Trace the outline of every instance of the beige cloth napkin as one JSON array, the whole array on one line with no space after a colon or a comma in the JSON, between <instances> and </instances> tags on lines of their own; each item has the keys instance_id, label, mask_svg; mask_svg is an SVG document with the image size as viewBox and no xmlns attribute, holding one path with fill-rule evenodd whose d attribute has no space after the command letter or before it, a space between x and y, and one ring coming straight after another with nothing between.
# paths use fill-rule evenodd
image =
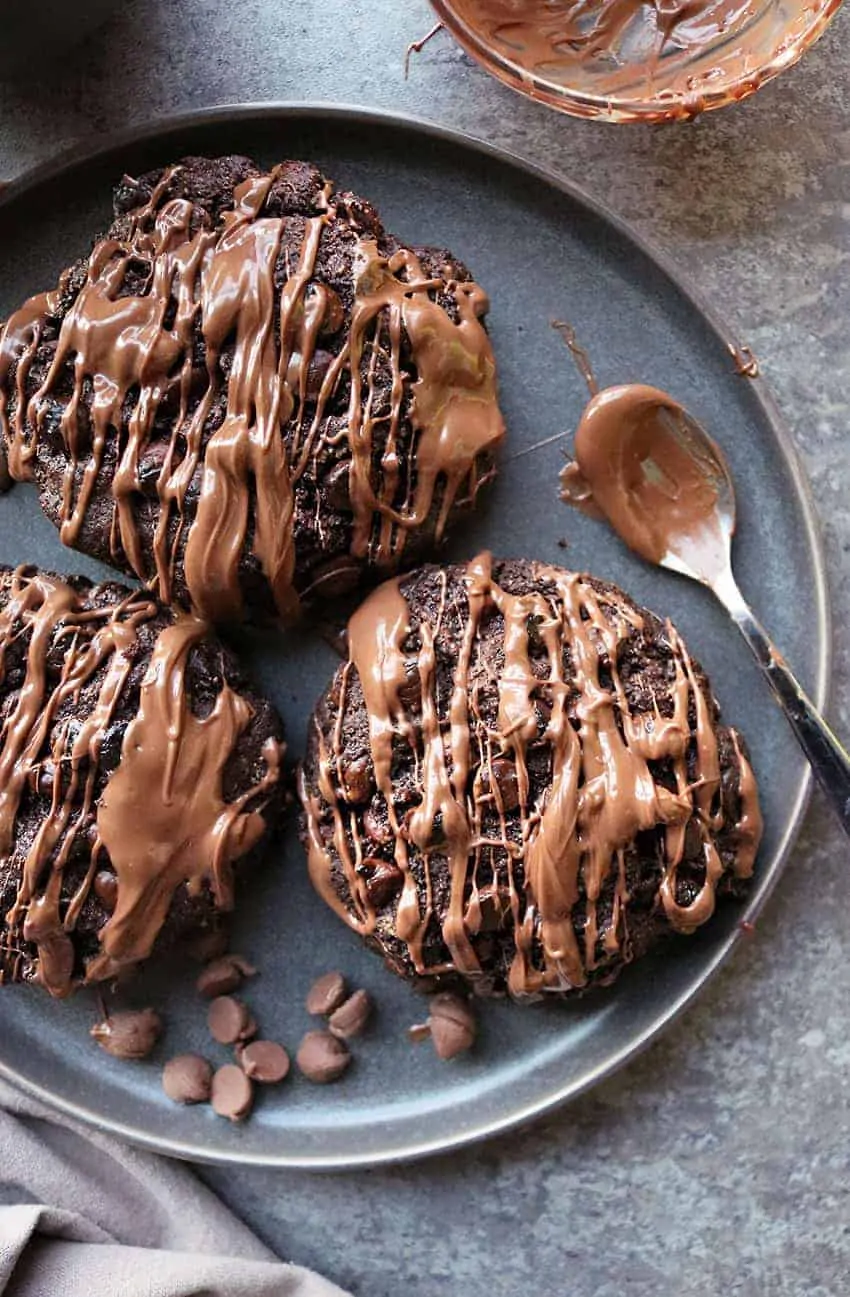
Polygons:
<instances>
[{"instance_id":1,"label":"beige cloth napkin","mask_svg":"<svg viewBox=\"0 0 850 1297\"><path fill-rule=\"evenodd\" d=\"M346 1297L340 1289L311 1272L279 1261L185 1166L124 1145L120 1141L52 1114L36 1101L0 1081L0 1296L8 1297L172 1297Z\"/></svg>"}]
</instances>

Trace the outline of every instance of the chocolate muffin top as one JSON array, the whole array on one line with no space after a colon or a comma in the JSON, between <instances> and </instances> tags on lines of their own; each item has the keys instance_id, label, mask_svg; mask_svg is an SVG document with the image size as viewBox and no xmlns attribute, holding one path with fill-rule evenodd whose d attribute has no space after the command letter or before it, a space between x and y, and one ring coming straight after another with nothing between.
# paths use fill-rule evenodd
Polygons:
<instances>
[{"instance_id":1,"label":"chocolate muffin top","mask_svg":"<svg viewBox=\"0 0 850 1297\"><path fill-rule=\"evenodd\" d=\"M38 981L54 996L65 996L80 982L98 982L147 957L155 945L209 924L216 912L233 906L233 864L257 848L280 810L281 724L271 705L253 692L233 658L198 619L166 608L147 594L112 583L95 586L83 578L66 579L30 568L0 570L0 981Z\"/></svg>"},{"instance_id":2,"label":"chocolate muffin top","mask_svg":"<svg viewBox=\"0 0 850 1297\"><path fill-rule=\"evenodd\" d=\"M611 976L666 932L691 932L711 918L718 896L740 892L751 874L762 829L757 790L742 738L721 723L707 680L671 624L638 607L614 585L539 563L492 560L484 554L465 567L428 567L380 586L349 623L350 655L316 709L300 782L304 835L312 881L323 898L399 972L413 979L463 976L481 993L507 991L515 997L572 993Z\"/></svg>"},{"instance_id":3,"label":"chocolate muffin top","mask_svg":"<svg viewBox=\"0 0 850 1297\"><path fill-rule=\"evenodd\" d=\"M265 173L247 157L191 158L135 179L125 176L115 192L115 221L88 258L65 271L56 289L31 298L0 331L0 433L13 479L36 479L42 505L68 544L140 577L166 602L178 601L215 622L293 618L303 599L351 589L367 568L392 569L414 560L442 536L451 513L475 500L503 434L492 351L482 323L488 298L447 250L405 247L385 230L369 202L335 188L313 165L287 160Z\"/></svg>"}]
</instances>

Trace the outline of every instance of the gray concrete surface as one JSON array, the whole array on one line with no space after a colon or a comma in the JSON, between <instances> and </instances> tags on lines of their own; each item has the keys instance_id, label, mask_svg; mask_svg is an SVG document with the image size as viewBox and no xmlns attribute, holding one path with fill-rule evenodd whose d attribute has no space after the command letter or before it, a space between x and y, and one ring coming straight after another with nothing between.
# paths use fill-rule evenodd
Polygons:
<instances>
[{"instance_id":1,"label":"gray concrete surface","mask_svg":"<svg viewBox=\"0 0 850 1297\"><path fill-rule=\"evenodd\" d=\"M428 1297L451 1290L472 1297L510 1297L532 1291L567 1297L645 1297L664 1293L842 1297L850 1287L850 935L848 846L816 798L794 857L750 946L741 950L683 1022L632 1067L546 1124L458 1155L403 1169L329 1177L208 1170L201 1172L282 1256L315 1266L364 1297ZM488 137L580 180L674 255L757 353L808 466L824 527L837 631L834 718L850 734L850 442L848 410L850 311L850 12L844 13L804 63L744 105L678 128L620 128L563 120L492 83L442 36L415 63L407 85L401 76L404 46L431 26L427 0L125 0L105 29L56 69L31 64L17 82L0 85L0 175L12 175L71 141L189 107L248 99L344 100L412 111Z\"/></svg>"}]
</instances>

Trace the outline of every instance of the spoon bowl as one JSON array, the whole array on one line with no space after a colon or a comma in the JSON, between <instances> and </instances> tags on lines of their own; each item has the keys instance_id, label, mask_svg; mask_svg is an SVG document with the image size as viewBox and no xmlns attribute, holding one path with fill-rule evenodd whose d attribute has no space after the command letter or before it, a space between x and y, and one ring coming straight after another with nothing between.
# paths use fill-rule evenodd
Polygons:
<instances>
[{"instance_id":1,"label":"spoon bowl","mask_svg":"<svg viewBox=\"0 0 850 1297\"><path fill-rule=\"evenodd\" d=\"M703 478L708 492L715 496L713 508L703 527L696 531L681 531L668 535L668 546L660 565L711 586L719 568L731 566L731 549L737 521L735 488L728 463L721 449L689 412L681 407L674 411L665 407L658 412L667 433L667 440L675 443L680 457L686 457L691 461L693 475ZM663 460L659 466L651 457L642 463L645 475L664 469Z\"/></svg>"},{"instance_id":2,"label":"spoon bowl","mask_svg":"<svg viewBox=\"0 0 850 1297\"><path fill-rule=\"evenodd\" d=\"M850 756L824 721L744 599L732 572L732 545L736 522L736 499L731 473L722 450L689 412L664 391L642 385L627 385L596 392L583 414L575 436L575 461L562 472L562 495L568 502L605 519L629 546L648 561L698 581L711 589L735 621L753 652L775 696L785 712L817 778L850 836Z\"/></svg>"}]
</instances>

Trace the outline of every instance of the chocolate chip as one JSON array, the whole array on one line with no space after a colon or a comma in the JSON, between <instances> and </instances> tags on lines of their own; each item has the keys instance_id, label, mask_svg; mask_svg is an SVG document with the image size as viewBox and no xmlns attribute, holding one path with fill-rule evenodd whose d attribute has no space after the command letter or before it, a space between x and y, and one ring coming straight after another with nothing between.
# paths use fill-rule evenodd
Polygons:
<instances>
[{"instance_id":1,"label":"chocolate chip","mask_svg":"<svg viewBox=\"0 0 850 1297\"><path fill-rule=\"evenodd\" d=\"M372 1001L367 991L360 989L355 992L331 1014L328 1023L328 1030L337 1038L345 1040L357 1037L365 1028L372 1013Z\"/></svg>"},{"instance_id":2,"label":"chocolate chip","mask_svg":"<svg viewBox=\"0 0 850 1297\"><path fill-rule=\"evenodd\" d=\"M381 223L377 211L371 203L349 192L341 193L337 192L334 199L335 203L342 205L356 231L375 236L381 232Z\"/></svg>"},{"instance_id":3,"label":"chocolate chip","mask_svg":"<svg viewBox=\"0 0 850 1297\"><path fill-rule=\"evenodd\" d=\"M310 400L316 400L320 393L322 386L334 359L333 355L325 350L317 349L309 361L306 388L306 397Z\"/></svg>"},{"instance_id":4,"label":"chocolate chip","mask_svg":"<svg viewBox=\"0 0 850 1297\"><path fill-rule=\"evenodd\" d=\"M184 1054L173 1057L165 1065L162 1076L163 1089L168 1098L177 1103L184 1104L194 1104L208 1101L210 1097L213 1068L207 1060L195 1054Z\"/></svg>"},{"instance_id":5,"label":"chocolate chip","mask_svg":"<svg viewBox=\"0 0 850 1297\"><path fill-rule=\"evenodd\" d=\"M327 1031L311 1031L304 1036L297 1052L296 1061L300 1071L310 1081L319 1084L331 1083L342 1075L351 1062L351 1055L345 1043Z\"/></svg>"},{"instance_id":6,"label":"chocolate chip","mask_svg":"<svg viewBox=\"0 0 850 1297\"><path fill-rule=\"evenodd\" d=\"M363 816L363 830L371 840L380 844L386 844L392 841L393 833L386 815L382 818L375 809L373 803L365 812Z\"/></svg>"},{"instance_id":7,"label":"chocolate chip","mask_svg":"<svg viewBox=\"0 0 850 1297\"><path fill-rule=\"evenodd\" d=\"M288 1075L290 1068L289 1055L283 1047L276 1042L258 1040L238 1049L238 1061L248 1077L261 1083L273 1084L281 1081Z\"/></svg>"},{"instance_id":8,"label":"chocolate chip","mask_svg":"<svg viewBox=\"0 0 850 1297\"><path fill-rule=\"evenodd\" d=\"M110 913L114 911L117 902L118 890L118 878L111 870L101 870L94 876L93 889L95 894L102 904Z\"/></svg>"},{"instance_id":9,"label":"chocolate chip","mask_svg":"<svg viewBox=\"0 0 850 1297\"><path fill-rule=\"evenodd\" d=\"M368 760L364 757L347 764L342 770L343 793L346 801L353 804L361 804L369 801L374 791L374 783Z\"/></svg>"},{"instance_id":10,"label":"chocolate chip","mask_svg":"<svg viewBox=\"0 0 850 1297\"><path fill-rule=\"evenodd\" d=\"M480 910L481 914L480 933L484 934L500 931L506 924L511 922L511 910L509 898L501 895L497 892L488 892L481 895L480 900ZM479 952L479 958L484 962L485 952L482 948ZM490 952L490 957L495 958L495 952Z\"/></svg>"},{"instance_id":11,"label":"chocolate chip","mask_svg":"<svg viewBox=\"0 0 850 1297\"><path fill-rule=\"evenodd\" d=\"M205 967L196 981L196 989L203 997L210 998L226 995L240 986L244 980L255 975L257 970L246 960L238 954L226 954L214 960Z\"/></svg>"},{"instance_id":12,"label":"chocolate chip","mask_svg":"<svg viewBox=\"0 0 850 1297\"><path fill-rule=\"evenodd\" d=\"M109 1015L91 1028L90 1034L104 1051L115 1057L128 1060L143 1059L151 1053L163 1030L162 1020L152 1008L139 1011L122 1011Z\"/></svg>"},{"instance_id":13,"label":"chocolate chip","mask_svg":"<svg viewBox=\"0 0 850 1297\"><path fill-rule=\"evenodd\" d=\"M36 780L36 791L40 794L48 797L52 795L54 783L57 771L54 762L45 758L37 769Z\"/></svg>"},{"instance_id":14,"label":"chocolate chip","mask_svg":"<svg viewBox=\"0 0 850 1297\"><path fill-rule=\"evenodd\" d=\"M140 488L144 494L154 498L158 495L158 482L162 472L169 446L168 442L158 441L148 445L141 454L138 465L138 479Z\"/></svg>"},{"instance_id":15,"label":"chocolate chip","mask_svg":"<svg viewBox=\"0 0 850 1297\"><path fill-rule=\"evenodd\" d=\"M345 1000L347 996L347 989L344 976L340 972L332 971L322 976L314 982L309 991L306 1000L306 1009L311 1015L324 1016L332 1014Z\"/></svg>"},{"instance_id":16,"label":"chocolate chip","mask_svg":"<svg viewBox=\"0 0 850 1297\"><path fill-rule=\"evenodd\" d=\"M212 1077L211 1090L211 1101L213 1109L217 1114L234 1122L239 1122L247 1116L253 1104L253 1085L243 1069L235 1064L226 1064L217 1070Z\"/></svg>"},{"instance_id":17,"label":"chocolate chip","mask_svg":"<svg viewBox=\"0 0 850 1297\"><path fill-rule=\"evenodd\" d=\"M475 1040L477 1029L476 1021L468 1002L458 995L448 992L442 992L432 997L430 1002L428 1024L435 1051L441 1059L447 1060L471 1048Z\"/></svg>"},{"instance_id":18,"label":"chocolate chip","mask_svg":"<svg viewBox=\"0 0 850 1297\"><path fill-rule=\"evenodd\" d=\"M237 1041L247 1039L257 1031L247 1005L233 996L218 996L211 1002L208 1013L208 1026L210 1033L215 1040L223 1044L233 1044Z\"/></svg>"},{"instance_id":19,"label":"chocolate chip","mask_svg":"<svg viewBox=\"0 0 850 1297\"><path fill-rule=\"evenodd\" d=\"M367 857L363 862L363 868L366 875L366 892L370 904L379 909L388 903L403 887L403 873L395 864L377 858Z\"/></svg>"},{"instance_id":20,"label":"chocolate chip","mask_svg":"<svg viewBox=\"0 0 850 1297\"><path fill-rule=\"evenodd\" d=\"M491 761L492 781L496 784L501 805L504 811L510 811L516 809L519 804L519 793L518 782L515 764L509 760L501 757ZM490 771L485 769L485 776L488 787L491 786Z\"/></svg>"}]
</instances>

